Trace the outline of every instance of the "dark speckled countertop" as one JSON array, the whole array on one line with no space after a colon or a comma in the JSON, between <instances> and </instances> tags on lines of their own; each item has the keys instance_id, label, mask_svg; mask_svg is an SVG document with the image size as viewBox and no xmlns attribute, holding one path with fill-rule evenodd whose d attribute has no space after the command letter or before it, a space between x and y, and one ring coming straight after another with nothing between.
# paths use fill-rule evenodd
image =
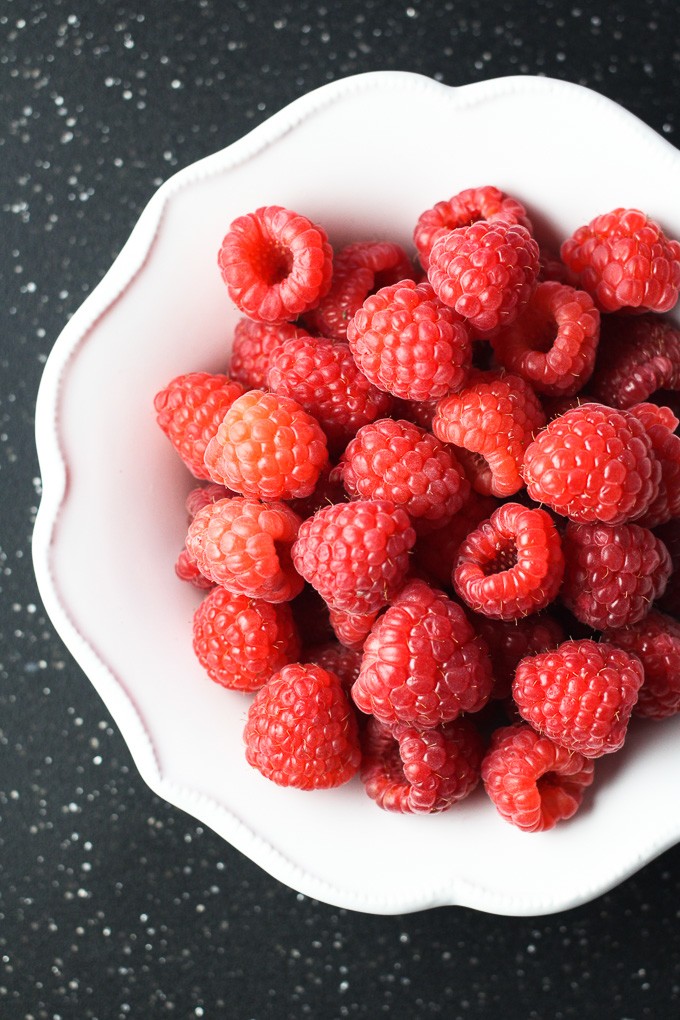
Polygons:
<instances>
[{"instance_id":1,"label":"dark speckled countertop","mask_svg":"<svg viewBox=\"0 0 680 1020\"><path fill-rule=\"evenodd\" d=\"M63 325L105 273L155 189L174 171L230 143L298 96L327 81L362 71L391 68L421 72L453 85L509 74L544 74L588 85L620 102L676 145L680 140L680 20L674 0L619 3L386 2L345 0L341 3L193 0L130 4L125 0L1 0L0 5L0 205L2 217L0 379L0 1017L10 1020L125 1020L129 1017L232 1018L239 1020L355 1017L480 1017L555 1020L590 1017L665 1020L680 1014L680 849L671 850L619 887L590 904L555 916L514 919L449 907L395 918L357 914L315 902L277 883L208 830L153 795L144 784L102 702L57 637L40 603L31 568L30 540L41 487L33 439L34 402L44 362ZM574 159L588 159L573 138Z\"/></svg>"}]
</instances>

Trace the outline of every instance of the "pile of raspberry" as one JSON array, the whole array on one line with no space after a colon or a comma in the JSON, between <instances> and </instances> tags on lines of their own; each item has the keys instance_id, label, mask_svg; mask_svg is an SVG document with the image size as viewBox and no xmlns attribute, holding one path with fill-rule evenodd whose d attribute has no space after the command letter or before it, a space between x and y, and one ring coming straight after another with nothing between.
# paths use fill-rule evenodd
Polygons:
<instances>
[{"instance_id":1,"label":"pile of raspberry","mask_svg":"<svg viewBox=\"0 0 680 1020\"><path fill-rule=\"evenodd\" d=\"M680 291L680 245L640 210L617 208L577 228L556 253L538 242L523 202L493 186L467 189L425 210L414 225L412 250L388 239L359 240L334 250L322 225L281 206L262 207L232 222L217 257L229 298L241 315L221 375L194 368L174 379L154 397L157 422L196 481L186 503L188 530L174 570L199 593L193 623L194 652L209 679L248 698L244 743L247 762L275 784L307 790L333 788L358 777L370 798L386 811L441 813L482 787L502 817L526 832L545 830L576 813L593 781L596 759L621 749L633 716L660 721L680 711L680 436L680 330L669 316Z\"/></svg>"}]
</instances>

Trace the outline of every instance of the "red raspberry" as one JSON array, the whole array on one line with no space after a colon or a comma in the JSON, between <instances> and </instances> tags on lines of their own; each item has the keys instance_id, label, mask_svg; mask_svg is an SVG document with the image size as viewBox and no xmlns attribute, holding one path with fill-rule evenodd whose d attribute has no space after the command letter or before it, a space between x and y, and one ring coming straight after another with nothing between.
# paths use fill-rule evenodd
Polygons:
<instances>
[{"instance_id":1,"label":"red raspberry","mask_svg":"<svg viewBox=\"0 0 680 1020\"><path fill-rule=\"evenodd\" d=\"M313 307L328 290L331 281L333 252L324 230L302 215L278 206L267 206L237 218L233 221L219 251L218 264L232 300L242 313L255 320L274 323L293 320Z\"/></svg>"},{"instance_id":2,"label":"red raspberry","mask_svg":"<svg viewBox=\"0 0 680 1020\"><path fill-rule=\"evenodd\" d=\"M524 226L498 221L480 221L444 234L435 241L429 256L428 279L439 299L466 320L476 336L484 337L509 324L515 319L528 300L535 286L539 267L539 251L537 243Z\"/></svg>"},{"instance_id":3,"label":"red raspberry","mask_svg":"<svg viewBox=\"0 0 680 1020\"><path fill-rule=\"evenodd\" d=\"M183 548L180 552L175 563L175 571L176 575L180 580L189 582L199 589L210 589L214 587L214 582L202 574L195 561L186 548Z\"/></svg>"},{"instance_id":4,"label":"red raspberry","mask_svg":"<svg viewBox=\"0 0 680 1020\"><path fill-rule=\"evenodd\" d=\"M612 409L596 403L587 403L566 412L549 423L526 450L522 469L530 498L577 522L591 523L599 521L613 525L627 522L641 516L658 494L661 470L654 456L650 439L641 423L629 411Z\"/></svg>"},{"instance_id":5,"label":"red raspberry","mask_svg":"<svg viewBox=\"0 0 680 1020\"><path fill-rule=\"evenodd\" d=\"M420 401L414 401L395 399L393 407L392 417L409 421L428 431L432 431L432 424L438 401L434 400Z\"/></svg>"},{"instance_id":6,"label":"red raspberry","mask_svg":"<svg viewBox=\"0 0 680 1020\"><path fill-rule=\"evenodd\" d=\"M579 753L570 751L534 731L530 726L522 723L498 729L494 732L491 745L482 763L482 776L487 794L503 818L526 832L547 831L559 821L572 817L580 805L586 788L592 784L594 763Z\"/></svg>"},{"instance_id":7,"label":"red raspberry","mask_svg":"<svg viewBox=\"0 0 680 1020\"><path fill-rule=\"evenodd\" d=\"M204 599L195 612L193 622L193 649L200 663L213 681L229 689L250 692L260 689L274 673L287 664L296 660L300 651L300 640L289 604L274 605L265 601L230 592L219 585Z\"/></svg>"},{"instance_id":8,"label":"red raspberry","mask_svg":"<svg viewBox=\"0 0 680 1020\"><path fill-rule=\"evenodd\" d=\"M348 502L349 498L340 478L337 476L336 469L327 464L321 473L313 491L308 497L293 499L288 501L292 509L304 520L311 516L319 510L326 506L343 502Z\"/></svg>"},{"instance_id":9,"label":"red raspberry","mask_svg":"<svg viewBox=\"0 0 680 1020\"><path fill-rule=\"evenodd\" d=\"M304 655L305 661L319 666L338 677L345 691L349 694L351 688L358 676L361 664L361 653L346 647L336 641L328 641L330 642L306 648Z\"/></svg>"},{"instance_id":10,"label":"red raspberry","mask_svg":"<svg viewBox=\"0 0 680 1020\"><path fill-rule=\"evenodd\" d=\"M563 550L566 564L561 599L577 619L596 630L626 626L638 622L647 614L653 601L662 595L672 570L670 555L663 543L648 529L631 523L614 526L569 522L563 537Z\"/></svg>"},{"instance_id":11,"label":"red raspberry","mask_svg":"<svg viewBox=\"0 0 680 1020\"><path fill-rule=\"evenodd\" d=\"M471 477L473 488L482 494L506 497L515 494L523 485L520 469L525 451L536 431L545 424L545 418L540 402L529 385L518 376L496 372L475 372L466 387L458 393L449 395L438 404L432 427L434 433L440 440L457 446L456 453Z\"/></svg>"},{"instance_id":12,"label":"red raspberry","mask_svg":"<svg viewBox=\"0 0 680 1020\"><path fill-rule=\"evenodd\" d=\"M363 741L361 777L368 795L383 809L403 813L432 813L445 811L471 794L479 783L483 746L481 735L468 719L461 718L435 729L420 729L414 726L400 725L392 730L380 724L376 718L370 718Z\"/></svg>"},{"instance_id":13,"label":"red raspberry","mask_svg":"<svg viewBox=\"0 0 680 1020\"><path fill-rule=\"evenodd\" d=\"M638 317L603 316L600 344L594 373L590 386L595 399L618 408L630 408L637 403L646 401L659 390L680 390L680 329L671 322L652 315L642 315Z\"/></svg>"},{"instance_id":14,"label":"red raspberry","mask_svg":"<svg viewBox=\"0 0 680 1020\"><path fill-rule=\"evenodd\" d=\"M415 524L422 522L435 525L448 519L462 507L470 493L470 485L452 451L427 431L406 421L387 418L362 427L347 447L338 468L346 489L351 496L366 499L388 499L405 510Z\"/></svg>"},{"instance_id":15,"label":"red raspberry","mask_svg":"<svg viewBox=\"0 0 680 1020\"><path fill-rule=\"evenodd\" d=\"M275 393L294 400L319 422L333 451L341 452L360 427L390 413L393 398L371 384L355 362L347 344L339 341L301 336L282 345L272 354L268 376L268 386Z\"/></svg>"},{"instance_id":16,"label":"red raspberry","mask_svg":"<svg viewBox=\"0 0 680 1020\"><path fill-rule=\"evenodd\" d=\"M352 691L352 697L361 710L388 724L403 722L419 727L432 727L457 718L461 713L478 711L489 699L493 682L488 651L473 629L461 607L423 581L414 580L405 587L375 624L365 642L361 671Z\"/></svg>"},{"instance_id":17,"label":"red raspberry","mask_svg":"<svg viewBox=\"0 0 680 1020\"><path fill-rule=\"evenodd\" d=\"M209 479L210 475L204 463L204 453L209 442L216 433L222 419L233 403L243 392L243 387L225 375L212 375L206 372L195 372L177 376L162 390L155 395L154 402L158 424L194 476L201 479Z\"/></svg>"},{"instance_id":18,"label":"red raspberry","mask_svg":"<svg viewBox=\"0 0 680 1020\"><path fill-rule=\"evenodd\" d=\"M291 548L301 520L283 503L266 503L253 499L235 497L222 500L201 509L190 524L186 541L187 549L204 575L232 592L276 603L291 600L302 590L303 580L296 572L291 561Z\"/></svg>"},{"instance_id":19,"label":"red raspberry","mask_svg":"<svg viewBox=\"0 0 680 1020\"><path fill-rule=\"evenodd\" d=\"M215 503L219 500L232 497L236 494L222 485L215 483L208 483L207 485L199 486L191 490L185 501L185 505L189 520L194 518L197 512L205 506Z\"/></svg>"},{"instance_id":20,"label":"red raspberry","mask_svg":"<svg viewBox=\"0 0 680 1020\"><path fill-rule=\"evenodd\" d=\"M631 713L643 680L643 668L638 658L609 643L597 643L588 639L566 641L555 650L527 657L518 664L513 685L513 697L521 715L535 729L569 750L593 758L616 751L623 745Z\"/></svg>"},{"instance_id":21,"label":"red raspberry","mask_svg":"<svg viewBox=\"0 0 680 1020\"><path fill-rule=\"evenodd\" d=\"M460 596L474 611L487 616L505 620L517 619L546 607L556 596L562 581L564 562L559 535L550 515L541 509L529 509L517 503L510 502L501 505L486 522L481 523L461 545L453 575L454 587Z\"/></svg>"},{"instance_id":22,"label":"red raspberry","mask_svg":"<svg viewBox=\"0 0 680 1020\"><path fill-rule=\"evenodd\" d=\"M602 311L610 312L629 308L661 312L668 311L676 304L680 287L680 242L667 238L659 226L639 210L618 208L610 212L596 217L588 224L579 228L561 247L561 258L582 288L591 294Z\"/></svg>"},{"instance_id":23,"label":"red raspberry","mask_svg":"<svg viewBox=\"0 0 680 1020\"><path fill-rule=\"evenodd\" d=\"M374 385L404 399L421 401L439 398L463 385L471 366L471 347L467 328L453 312L438 301L428 283L417 284L411 280L405 280L370 295L348 324L347 337L356 363Z\"/></svg>"},{"instance_id":24,"label":"red raspberry","mask_svg":"<svg viewBox=\"0 0 680 1020\"><path fill-rule=\"evenodd\" d=\"M442 526L419 534L414 549L414 559L419 568L434 579L439 586L450 587L452 582L452 574L461 544L480 522L489 518L499 504L495 498L488 496L484 497L473 491L463 507L447 522Z\"/></svg>"},{"instance_id":25,"label":"red raspberry","mask_svg":"<svg viewBox=\"0 0 680 1020\"><path fill-rule=\"evenodd\" d=\"M306 790L335 788L349 781L358 771L361 758L357 721L351 705L338 677L317 665L295 663L283 667L257 692L248 712L244 733L246 760L264 776L279 785Z\"/></svg>"},{"instance_id":26,"label":"red raspberry","mask_svg":"<svg viewBox=\"0 0 680 1020\"><path fill-rule=\"evenodd\" d=\"M641 660L644 671L644 682L640 690L638 700L633 710L636 715L658 720L680 713L680 622L653 608L644 619L630 626L617 630L607 630L603 636L605 640L636 656Z\"/></svg>"},{"instance_id":27,"label":"red raspberry","mask_svg":"<svg viewBox=\"0 0 680 1020\"><path fill-rule=\"evenodd\" d=\"M245 389L264 389L268 386L267 379L271 356L275 350L288 340L307 335L305 331L287 322L275 324L257 322L247 318L241 318L237 323L234 332L230 363L230 373L232 378L240 382Z\"/></svg>"},{"instance_id":28,"label":"red raspberry","mask_svg":"<svg viewBox=\"0 0 680 1020\"><path fill-rule=\"evenodd\" d=\"M508 370L524 378L538 393L569 396L576 394L590 378L594 368L599 335L600 315L588 293L554 282L545 281L539 284L515 322L497 334L491 341L497 361Z\"/></svg>"},{"instance_id":29,"label":"red raspberry","mask_svg":"<svg viewBox=\"0 0 680 1020\"><path fill-rule=\"evenodd\" d=\"M539 259L540 265L538 278L539 282L546 281L554 281L563 284L570 284L570 278L569 271L559 257L559 255L549 248L540 247L539 254Z\"/></svg>"},{"instance_id":30,"label":"red raspberry","mask_svg":"<svg viewBox=\"0 0 680 1020\"><path fill-rule=\"evenodd\" d=\"M565 640L566 635L560 622L548 613L542 612L511 621L506 621L477 615L473 622L475 628L485 641L490 651L494 677L494 686L491 698L498 700L504 700L510 697L515 670L519 662L527 656L554 649Z\"/></svg>"},{"instance_id":31,"label":"red raspberry","mask_svg":"<svg viewBox=\"0 0 680 1020\"><path fill-rule=\"evenodd\" d=\"M333 277L329 291L316 307L305 316L305 323L312 332L335 339L346 340L348 323L369 295L382 288L414 277L413 267L405 251L400 245L389 242L356 242L344 247L334 258Z\"/></svg>"},{"instance_id":32,"label":"red raspberry","mask_svg":"<svg viewBox=\"0 0 680 1020\"><path fill-rule=\"evenodd\" d=\"M260 390L249 390L231 405L205 452L205 463L212 479L244 495L270 500L287 499L310 496L328 459L327 440L318 423L294 400Z\"/></svg>"},{"instance_id":33,"label":"red raspberry","mask_svg":"<svg viewBox=\"0 0 680 1020\"><path fill-rule=\"evenodd\" d=\"M654 457L660 466L661 476L658 494L641 517L637 519L639 523L647 527L656 527L680 515L680 437L674 433L680 422L671 409L648 403L641 403L630 408L631 413L641 421L651 441Z\"/></svg>"},{"instance_id":34,"label":"red raspberry","mask_svg":"<svg viewBox=\"0 0 680 1020\"><path fill-rule=\"evenodd\" d=\"M329 506L320 510L312 517L303 522L292 550L293 562L300 575L317 589L330 607L353 613L370 613L387 604L403 584L409 565L409 552L415 541L415 533L405 512L388 501L360 501Z\"/></svg>"},{"instance_id":35,"label":"red raspberry","mask_svg":"<svg viewBox=\"0 0 680 1020\"><path fill-rule=\"evenodd\" d=\"M415 227L413 239L423 268L427 271L430 252L435 241L443 235L455 229L468 226L473 223L482 220L492 222L500 219L509 224L519 223L531 232L532 226L524 207L520 202L491 185L463 190L446 201L437 202L433 207L424 211L420 216Z\"/></svg>"},{"instance_id":36,"label":"red raspberry","mask_svg":"<svg viewBox=\"0 0 680 1020\"><path fill-rule=\"evenodd\" d=\"M380 611L378 610L367 613L352 613L342 610L330 608L329 613L330 621L337 640L345 647L355 650L361 650L370 631Z\"/></svg>"}]
</instances>

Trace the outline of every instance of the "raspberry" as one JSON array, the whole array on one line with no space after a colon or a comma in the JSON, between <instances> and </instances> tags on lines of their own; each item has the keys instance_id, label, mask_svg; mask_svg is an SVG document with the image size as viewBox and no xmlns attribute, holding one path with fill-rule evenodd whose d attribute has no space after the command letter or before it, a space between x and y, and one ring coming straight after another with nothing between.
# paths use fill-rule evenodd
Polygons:
<instances>
[{"instance_id":1,"label":"raspberry","mask_svg":"<svg viewBox=\"0 0 680 1020\"><path fill-rule=\"evenodd\" d=\"M567 268L556 253L549 248L540 247L539 254L539 259L540 265L538 278L539 282L546 281L554 281L563 284L570 284L570 276Z\"/></svg>"},{"instance_id":2,"label":"raspberry","mask_svg":"<svg viewBox=\"0 0 680 1020\"><path fill-rule=\"evenodd\" d=\"M641 517L637 519L640 524L649 527L656 527L680 515L680 437L674 433L680 421L670 408L648 403L641 403L630 408L631 412L643 425L651 442L654 458L660 464L661 474L658 494Z\"/></svg>"},{"instance_id":3,"label":"raspberry","mask_svg":"<svg viewBox=\"0 0 680 1020\"><path fill-rule=\"evenodd\" d=\"M328 459L326 438L318 423L294 400L260 390L250 390L234 401L205 452L205 463L212 479L246 496L274 500L310 496Z\"/></svg>"},{"instance_id":4,"label":"raspberry","mask_svg":"<svg viewBox=\"0 0 680 1020\"><path fill-rule=\"evenodd\" d=\"M218 483L208 483L207 485L199 486L191 490L185 501L185 506L189 519L193 519L200 509L219 500L237 495Z\"/></svg>"},{"instance_id":5,"label":"raspberry","mask_svg":"<svg viewBox=\"0 0 680 1020\"><path fill-rule=\"evenodd\" d=\"M605 640L636 656L641 660L644 671L644 682L640 690L638 700L633 710L636 715L658 720L677 714L680 710L680 622L653 608L643 620L618 630L607 630L603 636Z\"/></svg>"},{"instance_id":6,"label":"raspberry","mask_svg":"<svg viewBox=\"0 0 680 1020\"><path fill-rule=\"evenodd\" d=\"M179 579L191 583L199 589L210 589L214 587L214 582L202 574L195 560L184 547L180 552L175 563L175 573Z\"/></svg>"},{"instance_id":7,"label":"raspberry","mask_svg":"<svg viewBox=\"0 0 680 1020\"><path fill-rule=\"evenodd\" d=\"M313 492L307 497L288 500L289 505L302 519L306 519L324 507L330 505L348 501L349 497L340 479L337 475L337 469L332 468L328 463L321 473Z\"/></svg>"},{"instance_id":8,"label":"raspberry","mask_svg":"<svg viewBox=\"0 0 680 1020\"><path fill-rule=\"evenodd\" d=\"M433 432L441 441L453 444L458 448L455 452L470 475L473 487L482 494L503 497L515 494L523 485L520 469L526 448L531 442L536 431L544 425L545 419L540 402L529 385L518 376L496 372L475 372L466 388L445 398L438 404L432 427Z\"/></svg>"},{"instance_id":9,"label":"raspberry","mask_svg":"<svg viewBox=\"0 0 680 1020\"><path fill-rule=\"evenodd\" d=\"M476 336L485 337L513 322L528 300L535 286L539 267L539 251L537 243L525 227L499 220L477 222L441 235L434 243L429 256L428 279L439 299L466 320Z\"/></svg>"},{"instance_id":10,"label":"raspberry","mask_svg":"<svg viewBox=\"0 0 680 1020\"><path fill-rule=\"evenodd\" d=\"M395 399L392 415L395 419L402 419L413 423L428 431L432 430L432 424L438 401L434 400L418 401Z\"/></svg>"},{"instance_id":11,"label":"raspberry","mask_svg":"<svg viewBox=\"0 0 680 1020\"><path fill-rule=\"evenodd\" d=\"M476 630L485 641L490 651L494 677L494 686L491 698L498 700L504 700L510 696L515 670L519 662L527 656L555 648L565 640L566 635L560 622L548 613L542 612L511 621L506 621L479 615L475 617L473 624Z\"/></svg>"},{"instance_id":12,"label":"raspberry","mask_svg":"<svg viewBox=\"0 0 680 1020\"><path fill-rule=\"evenodd\" d=\"M275 393L294 400L319 422L333 450L341 452L360 427L390 413L393 398L371 384L355 362L347 344L339 341L301 336L282 345L272 354L268 376L268 386Z\"/></svg>"},{"instance_id":13,"label":"raspberry","mask_svg":"<svg viewBox=\"0 0 680 1020\"><path fill-rule=\"evenodd\" d=\"M610 312L622 309L633 309L666 312L676 304L680 287L680 242L667 238L659 226L639 210L619 208L596 217L588 224L579 228L561 245L561 257L580 287L590 293L602 311Z\"/></svg>"},{"instance_id":14,"label":"raspberry","mask_svg":"<svg viewBox=\"0 0 680 1020\"><path fill-rule=\"evenodd\" d=\"M216 433L222 419L233 403L243 392L243 387L225 375L215 375L204 372L194 372L177 376L162 390L155 395L154 402L158 424L194 476L201 479L209 479L210 475L204 463L204 453L209 442Z\"/></svg>"},{"instance_id":15,"label":"raspberry","mask_svg":"<svg viewBox=\"0 0 680 1020\"><path fill-rule=\"evenodd\" d=\"M232 592L276 603L291 600L302 590L303 582L291 563L291 548L301 520L283 503L266 503L253 499L234 497L208 505L198 512L189 526L186 543L187 549L204 575Z\"/></svg>"},{"instance_id":16,"label":"raspberry","mask_svg":"<svg viewBox=\"0 0 680 1020\"><path fill-rule=\"evenodd\" d=\"M342 610L330 608L329 613L330 622L337 640L344 646L350 649L361 650L370 631L378 615L380 610L373 611L368 613L352 613Z\"/></svg>"},{"instance_id":17,"label":"raspberry","mask_svg":"<svg viewBox=\"0 0 680 1020\"><path fill-rule=\"evenodd\" d=\"M580 805L586 788L592 783L594 763L578 752L571 752L532 730L530 726L521 723L499 729L494 732L491 745L482 763L482 776L487 794L502 817L525 832L549 831L559 821L572 817Z\"/></svg>"},{"instance_id":18,"label":"raspberry","mask_svg":"<svg viewBox=\"0 0 680 1020\"><path fill-rule=\"evenodd\" d=\"M289 604L274 605L265 601L230 592L218 585L203 601L194 613L193 626L193 649L200 663L213 681L229 689L252 692L262 687L272 674L297 658L300 650L300 640Z\"/></svg>"},{"instance_id":19,"label":"raspberry","mask_svg":"<svg viewBox=\"0 0 680 1020\"><path fill-rule=\"evenodd\" d=\"M431 576L438 585L447 587L451 586L453 570L461 543L480 522L490 517L499 504L495 498L488 496L482 496L473 491L463 507L448 521L442 526L419 534L414 549L414 558L419 568Z\"/></svg>"},{"instance_id":20,"label":"raspberry","mask_svg":"<svg viewBox=\"0 0 680 1020\"><path fill-rule=\"evenodd\" d=\"M471 347L467 328L453 312L439 302L429 284L405 280L369 296L347 325L347 338L353 355L359 367L373 384L400 398L421 401L439 398L463 385L471 366Z\"/></svg>"},{"instance_id":21,"label":"raspberry","mask_svg":"<svg viewBox=\"0 0 680 1020\"><path fill-rule=\"evenodd\" d=\"M569 750L593 758L616 751L623 745L631 713L643 680L643 669L639 659L612 644L584 639L566 641L556 649L524 658L518 665L513 684L513 697L521 715L535 729Z\"/></svg>"},{"instance_id":22,"label":"raspberry","mask_svg":"<svg viewBox=\"0 0 680 1020\"><path fill-rule=\"evenodd\" d=\"M335 339L346 340L348 323L369 295L382 288L414 277L413 267L405 251L400 245L389 242L356 242L344 247L334 258L333 275L329 291L316 307L305 316L305 323L312 332Z\"/></svg>"},{"instance_id":23,"label":"raspberry","mask_svg":"<svg viewBox=\"0 0 680 1020\"><path fill-rule=\"evenodd\" d=\"M424 522L435 525L448 519L462 507L470 493L470 486L453 452L427 431L404 420L383 419L362 427L346 449L338 468L346 489L351 496L366 499L388 499L408 513L414 523Z\"/></svg>"},{"instance_id":24,"label":"raspberry","mask_svg":"<svg viewBox=\"0 0 680 1020\"><path fill-rule=\"evenodd\" d=\"M339 678L344 689L348 693L358 676L361 664L361 653L346 647L334 640L323 644L308 647L304 653L306 662L317 665L334 674Z\"/></svg>"},{"instance_id":25,"label":"raspberry","mask_svg":"<svg viewBox=\"0 0 680 1020\"><path fill-rule=\"evenodd\" d=\"M375 624L366 640L360 674L352 690L352 697L361 710L388 724L403 722L419 727L432 727L455 719L463 712L477 712L489 699L492 687L491 665L487 649L473 629L461 607L422 581L414 580L405 587Z\"/></svg>"},{"instance_id":26,"label":"raspberry","mask_svg":"<svg viewBox=\"0 0 680 1020\"><path fill-rule=\"evenodd\" d=\"M558 513L578 522L591 523L598 521L612 525L628 522L643 514L658 494L661 470L654 456L651 442L640 422L629 411L612 409L596 403L585 403L552 420L528 447L524 456L523 472L529 496L535 501L546 504Z\"/></svg>"},{"instance_id":27,"label":"raspberry","mask_svg":"<svg viewBox=\"0 0 680 1020\"><path fill-rule=\"evenodd\" d=\"M597 630L622 627L638 622L647 614L653 601L662 595L672 570L670 555L663 543L649 529L631 523L614 526L569 522L563 537L563 549L566 565L561 593L562 601L580 621Z\"/></svg>"},{"instance_id":28,"label":"raspberry","mask_svg":"<svg viewBox=\"0 0 680 1020\"><path fill-rule=\"evenodd\" d=\"M513 620L537 611L547 606L556 596L562 580L564 562L559 535L549 514L541 509L528 509L520 504L510 502L501 505L487 521L481 523L461 545L453 575L454 587L462 599L477 613L503 620Z\"/></svg>"},{"instance_id":29,"label":"raspberry","mask_svg":"<svg viewBox=\"0 0 680 1020\"><path fill-rule=\"evenodd\" d=\"M244 735L247 762L278 785L306 790L335 788L349 781L359 770L361 756L356 718L338 677L317 665L295 663L283 667L257 692L248 712Z\"/></svg>"},{"instance_id":30,"label":"raspberry","mask_svg":"<svg viewBox=\"0 0 680 1020\"><path fill-rule=\"evenodd\" d=\"M465 190L455 195L447 201L439 201L431 208L424 211L418 219L413 237L422 267L427 271L430 252L435 241L443 235L455 229L468 226L473 223L482 220L492 222L499 219L509 224L519 223L530 231L532 227L523 204L492 186L484 186Z\"/></svg>"},{"instance_id":31,"label":"raspberry","mask_svg":"<svg viewBox=\"0 0 680 1020\"><path fill-rule=\"evenodd\" d=\"M435 729L421 729L403 724L391 731L373 718L368 723L363 742L361 777L368 795L383 809L403 813L432 813L445 811L468 796L478 786L483 752L483 741L475 726L467 719L461 718Z\"/></svg>"},{"instance_id":32,"label":"raspberry","mask_svg":"<svg viewBox=\"0 0 680 1020\"><path fill-rule=\"evenodd\" d=\"M415 541L415 533L405 512L388 501L359 501L325 507L302 523L292 551L293 562L300 575L317 589L330 607L354 613L368 613L376 611L389 602L403 584L408 568L409 552Z\"/></svg>"},{"instance_id":33,"label":"raspberry","mask_svg":"<svg viewBox=\"0 0 680 1020\"><path fill-rule=\"evenodd\" d=\"M637 403L646 401L661 389L680 390L680 329L669 321L650 315L642 315L634 318L603 316L600 346L590 387L595 399L618 408L629 408Z\"/></svg>"},{"instance_id":34,"label":"raspberry","mask_svg":"<svg viewBox=\"0 0 680 1020\"><path fill-rule=\"evenodd\" d=\"M267 378L271 357L274 351L288 340L307 335L305 331L287 322L275 324L257 322L247 318L242 318L237 322L234 332L230 363L230 373L232 378L240 382L245 389L263 389L267 387Z\"/></svg>"},{"instance_id":35,"label":"raspberry","mask_svg":"<svg viewBox=\"0 0 680 1020\"><path fill-rule=\"evenodd\" d=\"M243 314L258 321L274 323L293 320L313 307L327 291L331 283L333 253L324 230L302 215L278 206L268 206L234 219L218 253L218 264L232 300Z\"/></svg>"},{"instance_id":36,"label":"raspberry","mask_svg":"<svg viewBox=\"0 0 680 1020\"><path fill-rule=\"evenodd\" d=\"M491 339L497 361L508 370L524 378L539 393L558 396L572 396L582 388L591 376L594 368L600 328L600 315L587 293L559 283L546 281L539 284L515 322Z\"/></svg>"}]
</instances>

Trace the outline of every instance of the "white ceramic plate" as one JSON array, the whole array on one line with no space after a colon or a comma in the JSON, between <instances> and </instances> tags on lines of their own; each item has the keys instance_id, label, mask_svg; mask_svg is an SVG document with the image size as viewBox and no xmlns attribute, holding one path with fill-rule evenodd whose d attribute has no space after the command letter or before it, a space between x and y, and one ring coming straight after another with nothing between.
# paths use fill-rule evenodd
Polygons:
<instances>
[{"instance_id":1,"label":"white ceramic plate","mask_svg":"<svg viewBox=\"0 0 680 1020\"><path fill-rule=\"evenodd\" d=\"M237 317L216 268L216 251L232 218L266 203L288 205L326 226L334 243L378 236L408 244L420 211L466 187L492 183L522 199L546 238L556 242L595 215L620 205L640 207L680 237L680 153L626 111L587 89L543 78L513 77L453 89L409 73L376 72L332 83L298 100L238 142L178 173L158 190L108 274L67 325L50 354L39 393L36 428L44 491L34 537L34 563L40 591L55 627L102 697L128 744L140 772L154 791L212 828L268 872L296 890L338 906L377 913L396 913L456 903L502 914L527 915L553 912L587 901L613 886L680 839L680 718L663 724L635 724L624 751L596 764L596 785L579 815L548 833L527 836L501 820L481 791L445 815L406 818L382 812L365 796L358 779L337 791L309 793L281 790L245 765L240 738L248 699L212 684L197 665L191 647L191 617L200 595L174 578L173 565L186 531L183 498L193 483L153 419L152 396L175 375L190 370L223 371L228 361L231 328Z\"/></svg>"}]
</instances>

